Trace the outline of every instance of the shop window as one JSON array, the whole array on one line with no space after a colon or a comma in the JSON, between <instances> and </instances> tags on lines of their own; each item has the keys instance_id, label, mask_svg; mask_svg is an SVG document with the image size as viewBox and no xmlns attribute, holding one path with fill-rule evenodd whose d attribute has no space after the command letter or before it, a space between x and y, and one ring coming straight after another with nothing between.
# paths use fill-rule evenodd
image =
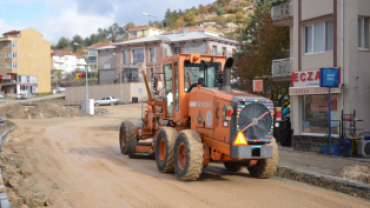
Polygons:
<instances>
[{"instance_id":1,"label":"shop window","mask_svg":"<svg viewBox=\"0 0 370 208\"><path fill-rule=\"evenodd\" d=\"M181 48L179 47L174 47L174 54L180 54L181 52Z\"/></svg>"},{"instance_id":2,"label":"shop window","mask_svg":"<svg viewBox=\"0 0 370 208\"><path fill-rule=\"evenodd\" d=\"M305 27L305 53L319 53L333 50L334 45L333 44L333 21L323 21L325 22L321 22Z\"/></svg>"},{"instance_id":3,"label":"shop window","mask_svg":"<svg viewBox=\"0 0 370 208\"><path fill-rule=\"evenodd\" d=\"M302 123L303 127L303 133L327 134L329 133L329 104L328 100L329 96L327 95L304 95L303 98L303 119ZM331 120L338 120L338 111L337 106L338 94L331 94ZM333 134L338 134L338 122L332 121L331 124L332 128L331 130Z\"/></svg>"},{"instance_id":4,"label":"shop window","mask_svg":"<svg viewBox=\"0 0 370 208\"><path fill-rule=\"evenodd\" d=\"M0 64L0 71L3 71L3 65Z\"/></svg>"},{"instance_id":5,"label":"shop window","mask_svg":"<svg viewBox=\"0 0 370 208\"><path fill-rule=\"evenodd\" d=\"M367 17L363 17L358 19L358 47L360 48L364 48L369 49L369 42L370 34L369 36L370 31L369 18Z\"/></svg>"}]
</instances>

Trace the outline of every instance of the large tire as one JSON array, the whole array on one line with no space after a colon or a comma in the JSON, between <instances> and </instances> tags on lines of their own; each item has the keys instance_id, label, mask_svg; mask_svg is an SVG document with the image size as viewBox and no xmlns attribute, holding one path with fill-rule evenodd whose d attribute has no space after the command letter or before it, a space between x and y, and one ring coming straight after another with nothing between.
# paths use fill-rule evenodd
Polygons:
<instances>
[{"instance_id":1,"label":"large tire","mask_svg":"<svg viewBox=\"0 0 370 208\"><path fill-rule=\"evenodd\" d=\"M203 144L199 135L195 131L189 130L182 130L179 134L176 140L174 148L175 149L174 158L174 163L173 163L176 175L177 175L178 179L185 181L197 180L202 172L203 166L203 159L204 161L203 154L204 156Z\"/></svg>"},{"instance_id":2,"label":"large tire","mask_svg":"<svg viewBox=\"0 0 370 208\"><path fill-rule=\"evenodd\" d=\"M243 166L239 163L231 161L225 161L224 164L225 168L230 171L235 172L239 172L242 168Z\"/></svg>"},{"instance_id":3,"label":"large tire","mask_svg":"<svg viewBox=\"0 0 370 208\"><path fill-rule=\"evenodd\" d=\"M277 170L279 158L278 153L278 147L275 138L274 138L270 145L274 146L273 147L273 154L272 158L268 159L259 160L255 166L249 167L248 168L248 172L249 170L251 176L256 178L265 179L271 178L276 172Z\"/></svg>"},{"instance_id":4,"label":"large tire","mask_svg":"<svg viewBox=\"0 0 370 208\"><path fill-rule=\"evenodd\" d=\"M161 129L160 130L156 140L156 144L155 149L156 147L155 155L157 166L160 172L167 173L172 172L174 171L173 162L173 154L174 144L176 139L178 135L178 133L176 129L171 127L165 127Z\"/></svg>"},{"instance_id":5,"label":"large tire","mask_svg":"<svg viewBox=\"0 0 370 208\"><path fill-rule=\"evenodd\" d=\"M129 150L129 146L130 142L135 140L136 139L135 128L133 122L129 121L123 121L121 124L120 128L119 141L121 153L126 154L128 154Z\"/></svg>"}]
</instances>

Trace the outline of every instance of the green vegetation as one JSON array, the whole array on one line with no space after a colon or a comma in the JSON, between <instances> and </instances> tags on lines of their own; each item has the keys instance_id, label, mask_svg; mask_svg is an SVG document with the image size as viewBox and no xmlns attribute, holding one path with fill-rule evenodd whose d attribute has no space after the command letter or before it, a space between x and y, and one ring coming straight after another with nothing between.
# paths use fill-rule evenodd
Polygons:
<instances>
[{"instance_id":1,"label":"green vegetation","mask_svg":"<svg viewBox=\"0 0 370 208\"><path fill-rule=\"evenodd\" d=\"M54 93L50 92L45 92L43 93L34 93L33 95L36 97L44 96L48 95L52 95Z\"/></svg>"},{"instance_id":2,"label":"green vegetation","mask_svg":"<svg viewBox=\"0 0 370 208\"><path fill-rule=\"evenodd\" d=\"M71 80L70 84L72 88L73 87L82 86L86 86L86 79L84 78L80 78L82 79L77 79ZM94 85L98 85L98 78L88 78L88 84L89 86Z\"/></svg>"}]
</instances>

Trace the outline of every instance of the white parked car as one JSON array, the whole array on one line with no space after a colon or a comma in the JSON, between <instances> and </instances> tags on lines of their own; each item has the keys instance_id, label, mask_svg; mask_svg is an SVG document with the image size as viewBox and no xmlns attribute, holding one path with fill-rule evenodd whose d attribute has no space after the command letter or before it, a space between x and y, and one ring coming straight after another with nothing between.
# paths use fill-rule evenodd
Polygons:
<instances>
[{"instance_id":1,"label":"white parked car","mask_svg":"<svg viewBox=\"0 0 370 208\"><path fill-rule=\"evenodd\" d=\"M116 99L112 96L107 96L109 97L104 97L100 100L96 100L94 103L95 106L106 105L112 105L112 106L116 104L119 104L120 100L118 99Z\"/></svg>"},{"instance_id":2,"label":"white parked car","mask_svg":"<svg viewBox=\"0 0 370 208\"><path fill-rule=\"evenodd\" d=\"M4 95L0 94L0 99L4 99Z\"/></svg>"},{"instance_id":3,"label":"white parked car","mask_svg":"<svg viewBox=\"0 0 370 208\"><path fill-rule=\"evenodd\" d=\"M17 94L15 97L15 99L21 99L21 94Z\"/></svg>"},{"instance_id":4,"label":"white parked car","mask_svg":"<svg viewBox=\"0 0 370 208\"><path fill-rule=\"evenodd\" d=\"M59 92L64 92L67 90L63 87L57 87L59 88L55 88L54 91Z\"/></svg>"}]
</instances>

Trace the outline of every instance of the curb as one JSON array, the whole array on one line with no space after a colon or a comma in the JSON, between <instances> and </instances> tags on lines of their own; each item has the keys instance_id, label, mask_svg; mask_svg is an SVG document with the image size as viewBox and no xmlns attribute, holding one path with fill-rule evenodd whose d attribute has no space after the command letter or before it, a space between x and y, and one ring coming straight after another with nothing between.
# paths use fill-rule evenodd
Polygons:
<instances>
[{"instance_id":1,"label":"curb","mask_svg":"<svg viewBox=\"0 0 370 208\"><path fill-rule=\"evenodd\" d=\"M330 176L315 173L311 173L300 171L295 170L291 168L285 167L278 167L277 173L275 175L279 177L307 183L313 185L344 193L363 198L370 199L370 185L363 184L342 179Z\"/></svg>"}]
</instances>

